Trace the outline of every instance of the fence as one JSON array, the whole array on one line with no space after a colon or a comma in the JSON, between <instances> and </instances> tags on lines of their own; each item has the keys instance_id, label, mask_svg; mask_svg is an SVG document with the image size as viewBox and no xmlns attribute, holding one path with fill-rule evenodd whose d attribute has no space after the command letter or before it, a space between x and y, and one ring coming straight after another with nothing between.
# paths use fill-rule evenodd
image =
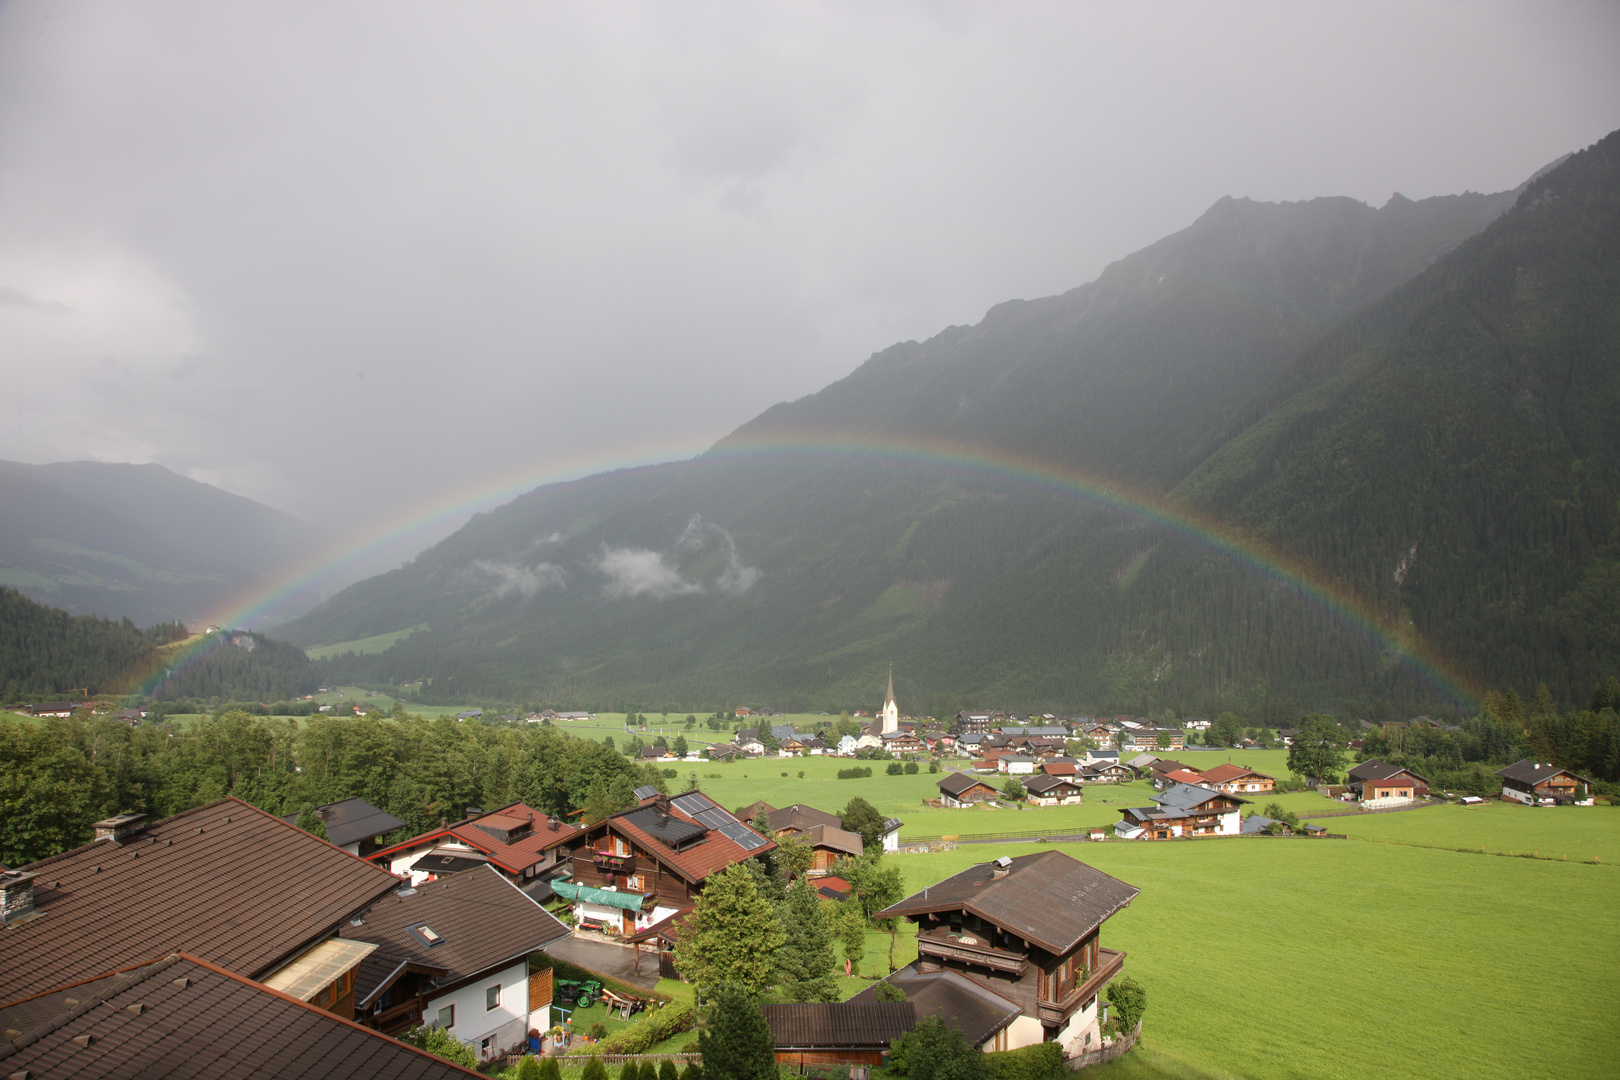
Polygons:
<instances>
[{"instance_id":1,"label":"fence","mask_svg":"<svg viewBox=\"0 0 1620 1080\"><path fill-rule=\"evenodd\" d=\"M632 1061L641 1064L650 1062L656 1065L668 1060L679 1066L693 1064L701 1066L702 1058L698 1053L674 1053L666 1054L616 1055L612 1054L565 1056L556 1057L558 1061L572 1067L591 1060L600 1061L606 1066L621 1066ZM506 1055L503 1060L503 1067L512 1068L519 1064L526 1055Z\"/></svg>"},{"instance_id":2,"label":"fence","mask_svg":"<svg viewBox=\"0 0 1620 1080\"><path fill-rule=\"evenodd\" d=\"M1065 1065L1071 1071L1076 1071L1086 1067L1110 1061L1124 1054L1136 1045L1141 1033L1141 1021L1139 1020L1132 1031L1124 1037L1116 1038L1106 1046L1066 1060Z\"/></svg>"},{"instance_id":3,"label":"fence","mask_svg":"<svg viewBox=\"0 0 1620 1080\"><path fill-rule=\"evenodd\" d=\"M951 843L984 843L1002 841L1054 842L1087 840L1092 829L1088 828L1077 832L1053 833L1037 833L1026 831L995 832L914 836L903 838L900 842L902 846L910 844Z\"/></svg>"}]
</instances>

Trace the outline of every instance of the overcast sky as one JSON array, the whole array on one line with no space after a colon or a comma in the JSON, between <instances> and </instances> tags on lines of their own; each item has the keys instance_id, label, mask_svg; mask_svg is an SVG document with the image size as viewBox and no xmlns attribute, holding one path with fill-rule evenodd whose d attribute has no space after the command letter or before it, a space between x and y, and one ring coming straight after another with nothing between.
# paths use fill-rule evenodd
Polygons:
<instances>
[{"instance_id":1,"label":"overcast sky","mask_svg":"<svg viewBox=\"0 0 1620 1080\"><path fill-rule=\"evenodd\" d=\"M1513 187L1538 167L1620 125L1620 3L833 3L182 3L7 0L0 20L0 458L152 461L308 518L353 524L432 504L493 475L579 468L581 461L686 456L776 402L813 392L888 344L977 320L995 302L1057 293L1095 277L1106 264L1186 225L1224 194L1273 201L1342 194L1368 201Z\"/></svg>"}]
</instances>

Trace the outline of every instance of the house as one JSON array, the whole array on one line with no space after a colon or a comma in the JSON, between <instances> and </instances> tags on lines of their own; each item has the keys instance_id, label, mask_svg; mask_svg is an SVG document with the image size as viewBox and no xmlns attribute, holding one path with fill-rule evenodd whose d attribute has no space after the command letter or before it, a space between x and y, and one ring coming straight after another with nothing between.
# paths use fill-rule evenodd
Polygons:
<instances>
[{"instance_id":1,"label":"house","mask_svg":"<svg viewBox=\"0 0 1620 1080\"><path fill-rule=\"evenodd\" d=\"M1185 734L1180 728L1137 727L1121 728L1117 738L1119 747L1122 751L1163 749L1178 750L1185 748Z\"/></svg>"},{"instance_id":2,"label":"house","mask_svg":"<svg viewBox=\"0 0 1620 1080\"><path fill-rule=\"evenodd\" d=\"M75 710L88 707L84 703L64 702L55 702L31 705L26 708L31 715L38 717L55 717L64 718L71 717Z\"/></svg>"},{"instance_id":3,"label":"house","mask_svg":"<svg viewBox=\"0 0 1620 1080\"><path fill-rule=\"evenodd\" d=\"M992 801L1000 797L998 791L987 781L970 773L962 772L951 772L935 782L941 793L942 804L947 807L962 808L976 803Z\"/></svg>"},{"instance_id":4,"label":"house","mask_svg":"<svg viewBox=\"0 0 1620 1080\"><path fill-rule=\"evenodd\" d=\"M1196 772L1187 766L1177 761L1169 759L1155 759L1146 769L1149 778L1156 788L1162 789L1164 776L1174 771Z\"/></svg>"},{"instance_id":5,"label":"house","mask_svg":"<svg viewBox=\"0 0 1620 1080\"><path fill-rule=\"evenodd\" d=\"M989 731L993 723L1002 719L1004 714L997 712L975 712L967 710L957 712L955 719L955 730L957 734L976 733L985 733Z\"/></svg>"},{"instance_id":6,"label":"house","mask_svg":"<svg viewBox=\"0 0 1620 1080\"><path fill-rule=\"evenodd\" d=\"M1231 794L1273 792L1276 785L1275 779L1244 766L1226 763L1204 771L1202 785Z\"/></svg>"},{"instance_id":7,"label":"house","mask_svg":"<svg viewBox=\"0 0 1620 1080\"><path fill-rule=\"evenodd\" d=\"M1104 763L1085 764L1081 769L1080 778L1087 782L1122 783L1129 782L1135 778L1134 772L1129 768L1116 762Z\"/></svg>"},{"instance_id":8,"label":"house","mask_svg":"<svg viewBox=\"0 0 1620 1080\"><path fill-rule=\"evenodd\" d=\"M1153 775L1153 783L1155 788L1161 791L1178 784L1203 786L1204 780L1202 774L1184 767L1179 767L1163 773L1155 771Z\"/></svg>"},{"instance_id":9,"label":"house","mask_svg":"<svg viewBox=\"0 0 1620 1080\"><path fill-rule=\"evenodd\" d=\"M920 753L926 751L926 744L912 732L901 730L884 733L880 736L885 749L892 754Z\"/></svg>"},{"instance_id":10,"label":"house","mask_svg":"<svg viewBox=\"0 0 1620 1080\"><path fill-rule=\"evenodd\" d=\"M548 876L582 839L581 830L518 801L487 814L469 812L469 817L367 855L367 859L416 885L487 862L518 885Z\"/></svg>"},{"instance_id":11,"label":"house","mask_svg":"<svg viewBox=\"0 0 1620 1080\"><path fill-rule=\"evenodd\" d=\"M854 736L846 734L840 738L837 744L835 752L837 756L849 757L853 756L858 748L858 744L857 740Z\"/></svg>"},{"instance_id":12,"label":"house","mask_svg":"<svg viewBox=\"0 0 1620 1080\"><path fill-rule=\"evenodd\" d=\"M730 744L712 744L705 748L705 752L711 761L730 761L745 755L743 749Z\"/></svg>"},{"instance_id":13,"label":"house","mask_svg":"<svg viewBox=\"0 0 1620 1080\"><path fill-rule=\"evenodd\" d=\"M1056 850L977 864L876 914L878 918L904 917L917 925L918 960L891 979L922 1012L923 1001L938 1000L923 992L923 984L946 984L932 993L949 999L965 1035L986 1050L1012 1049L1044 1041L1056 1041L1072 1057L1101 1041L1097 1005L1101 990L1124 969L1125 952L1100 947L1101 924L1136 898L1140 890ZM1005 1020L1007 1008L1017 1009L1017 1015ZM851 999L861 1002L875 987Z\"/></svg>"},{"instance_id":14,"label":"house","mask_svg":"<svg viewBox=\"0 0 1620 1080\"><path fill-rule=\"evenodd\" d=\"M985 741L988 737L987 733L970 732L958 734L955 738L954 751L960 756L972 758L981 753Z\"/></svg>"},{"instance_id":15,"label":"house","mask_svg":"<svg viewBox=\"0 0 1620 1080\"><path fill-rule=\"evenodd\" d=\"M1561 804L1587 799L1590 790L1588 781L1567 770L1523 759L1496 772L1502 779L1502 798L1531 805L1535 805L1545 799L1552 799Z\"/></svg>"},{"instance_id":16,"label":"house","mask_svg":"<svg viewBox=\"0 0 1620 1080\"><path fill-rule=\"evenodd\" d=\"M203 1080L237 1080L244 1076L273 1080L468 1080L480 1074L385 1036L320 1007L268 987L230 968L182 951L100 972L92 979L0 1005L0 1066L9 1077L100 1076L161 1076Z\"/></svg>"},{"instance_id":17,"label":"house","mask_svg":"<svg viewBox=\"0 0 1620 1080\"><path fill-rule=\"evenodd\" d=\"M899 819L891 817L885 820L881 837L881 850L885 852L895 852L899 850L898 833L904 823Z\"/></svg>"},{"instance_id":18,"label":"house","mask_svg":"<svg viewBox=\"0 0 1620 1080\"><path fill-rule=\"evenodd\" d=\"M837 902L847 899L852 889L852 885L844 878L832 875L823 875L815 880L812 884L821 898Z\"/></svg>"},{"instance_id":19,"label":"house","mask_svg":"<svg viewBox=\"0 0 1620 1080\"><path fill-rule=\"evenodd\" d=\"M1080 765L1073 759L1066 758L1064 759L1043 761L1040 766L1040 772L1049 776L1079 777Z\"/></svg>"},{"instance_id":20,"label":"house","mask_svg":"<svg viewBox=\"0 0 1620 1080\"><path fill-rule=\"evenodd\" d=\"M344 940L371 944L377 951L362 969L354 991L360 1020L387 1032L419 1025L439 1027L476 1049L484 1062L524 1044L529 1028L550 1028L550 978L530 969L529 955L570 934L567 928L492 866L485 866L386 896L361 918L345 924L339 933Z\"/></svg>"},{"instance_id":21,"label":"house","mask_svg":"<svg viewBox=\"0 0 1620 1080\"><path fill-rule=\"evenodd\" d=\"M311 953L335 936L338 929L399 887L397 877L235 798L227 798L154 822L135 812L96 822L94 842L0 874L4 928L0 933L0 996L15 1001L181 951L235 974L261 982L283 971L309 968ZM322 957L323 978L309 993L339 1015L352 1015L350 987L359 958L351 953L342 958Z\"/></svg>"},{"instance_id":22,"label":"house","mask_svg":"<svg viewBox=\"0 0 1620 1080\"><path fill-rule=\"evenodd\" d=\"M315 807L314 812L325 830L329 841L344 850L363 858L382 847L384 835L397 829L406 827L408 823L358 797L351 798ZM293 814L282 817L289 824L296 825L300 814Z\"/></svg>"},{"instance_id":23,"label":"house","mask_svg":"<svg viewBox=\"0 0 1620 1080\"><path fill-rule=\"evenodd\" d=\"M838 1003L773 1004L760 1006L772 1035L776 1063L793 1067L842 1065L875 1066L883 1064L893 1040L916 1029L916 1006L909 1001L893 1002L851 1000Z\"/></svg>"},{"instance_id":24,"label":"house","mask_svg":"<svg viewBox=\"0 0 1620 1080\"><path fill-rule=\"evenodd\" d=\"M693 904L710 874L775 849L775 841L762 836L701 793L693 791L671 798L661 794L588 826L573 859L572 883L552 882L554 892L574 901L574 913L580 927L629 937Z\"/></svg>"},{"instance_id":25,"label":"house","mask_svg":"<svg viewBox=\"0 0 1620 1080\"><path fill-rule=\"evenodd\" d=\"M1036 805L1078 805L1083 803L1083 789L1078 777L1073 775L1066 776L1038 773L1023 778L1022 783L1028 793L1027 800Z\"/></svg>"},{"instance_id":26,"label":"house","mask_svg":"<svg viewBox=\"0 0 1620 1080\"><path fill-rule=\"evenodd\" d=\"M483 714L483 710L479 709L465 711L457 714L456 719L459 722L482 719ZM360 712L357 706L356 712Z\"/></svg>"},{"instance_id":27,"label":"house","mask_svg":"<svg viewBox=\"0 0 1620 1080\"><path fill-rule=\"evenodd\" d=\"M1373 758L1352 768L1348 774L1348 787L1363 809L1376 809L1409 804L1417 799L1426 798L1428 793L1428 780L1408 770Z\"/></svg>"},{"instance_id":28,"label":"house","mask_svg":"<svg viewBox=\"0 0 1620 1080\"><path fill-rule=\"evenodd\" d=\"M1250 801L1224 793L1193 785L1177 784L1152 800L1157 806L1122 809L1122 820L1114 824L1116 835L1125 839L1167 839L1195 836L1237 835L1241 832L1240 807Z\"/></svg>"},{"instance_id":29,"label":"house","mask_svg":"<svg viewBox=\"0 0 1620 1080\"><path fill-rule=\"evenodd\" d=\"M865 853L862 835L827 825L815 825L800 836L813 849L813 861L806 874L814 876L827 872L840 857L858 858Z\"/></svg>"},{"instance_id":30,"label":"house","mask_svg":"<svg viewBox=\"0 0 1620 1080\"><path fill-rule=\"evenodd\" d=\"M1010 775L1029 775L1035 772L1038 761L1036 757L1024 755L1006 754L998 757L996 761L996 768L997 772Z\"/></svg>"},{"instance_id":31,"label":"house","mask_svg":"<svg viewBox=\"0 0 1620 1080\"><path fill-rule=\"evenodd\" d=\"M1256 814L1243 819L1239 834L1247 836L1266 834L1271 826L1278 823L1275 819ZM1287 831L1287 827L1285 823L1282 830Z\"/></svg>"},{"instance_id":32,"label":"house","mask_svg":"<svg viewBox=\"0 0 1620 1080\"><path fill-rule=\"evenodd\" d=\"M865 852L860 834L843 830L842 818L800 803L778 810L761 801L745 809L743 820L752 822L761 811L766 815L770 834L773 838L794 837L806 843L813 849L814 855L808 873L814 875L825 873L840 856L858 857Z\"/></svg>"},{"instance_id":33,"label":"house","mask_svg":"<svg viewBox=\"0 0 1620 1080\"><path fill-rule=\"evenodd\" d=\"M1090 739L1099 747L1107 747L1112 745L1115 737L1115 730L1108 725L1100 722L1094 722L1081 728L1076 732L1082 737Z\"/></svg>"},{"instance_id":34,"label":"house","mask_svg":"<svg viewBox=\"0 0 1620 1080\"><path fill-rule=\"evenodd\" d=\"M753 715L753 711L747 707L740 707L734 710L734 716L741 718L751 717Z\"/></svg>"}]
</instances>

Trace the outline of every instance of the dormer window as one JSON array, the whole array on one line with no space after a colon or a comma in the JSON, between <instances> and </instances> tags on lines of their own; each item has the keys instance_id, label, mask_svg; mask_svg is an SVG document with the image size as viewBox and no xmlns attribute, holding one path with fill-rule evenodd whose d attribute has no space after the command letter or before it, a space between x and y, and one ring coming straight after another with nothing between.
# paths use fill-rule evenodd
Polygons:
<instances>
[{"instance_id":1,"label":"dormer window","mask_svg":"<svg viewBox=\"0 0 1620 1080\"><path fill-rule=\"evenodd\" d=\"M442 944L445 939L428 925L424 923L408 927L407 930L429 948Z\"/></svg>"}]
</instances>

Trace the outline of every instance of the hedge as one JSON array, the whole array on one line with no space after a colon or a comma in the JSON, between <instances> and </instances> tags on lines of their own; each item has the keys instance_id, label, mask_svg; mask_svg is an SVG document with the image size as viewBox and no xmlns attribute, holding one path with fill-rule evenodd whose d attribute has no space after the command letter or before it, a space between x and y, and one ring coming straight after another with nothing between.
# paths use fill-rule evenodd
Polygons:
<instances>
[{"instance_id":1,"label":"hedge","mask_svg":"<svg viewBox=\"0 0 1620 1080\"><path fill-rule=\"evenodd\" d=\"M1065 1071L1063 1052L1056 1042L1042 1042L1013 1050L985 1053L985 1057L991 1065L994 1080L1046 1080L1063 1075Z\"/></svg>"},{"instance_id":2,"label":"hedge","mask_svg":"<svg viewBox=\"0 0 1620 1080\"><path fill-rule=\"evenodd\" d=\"M640 1054L680 1033L691 1029L695 1021L695 1007L687 1003L672 1003L646 1015L639 1021L607 1038L574 1052L579 1055L628 1054Z\"/></svg>"}]
</instances>

